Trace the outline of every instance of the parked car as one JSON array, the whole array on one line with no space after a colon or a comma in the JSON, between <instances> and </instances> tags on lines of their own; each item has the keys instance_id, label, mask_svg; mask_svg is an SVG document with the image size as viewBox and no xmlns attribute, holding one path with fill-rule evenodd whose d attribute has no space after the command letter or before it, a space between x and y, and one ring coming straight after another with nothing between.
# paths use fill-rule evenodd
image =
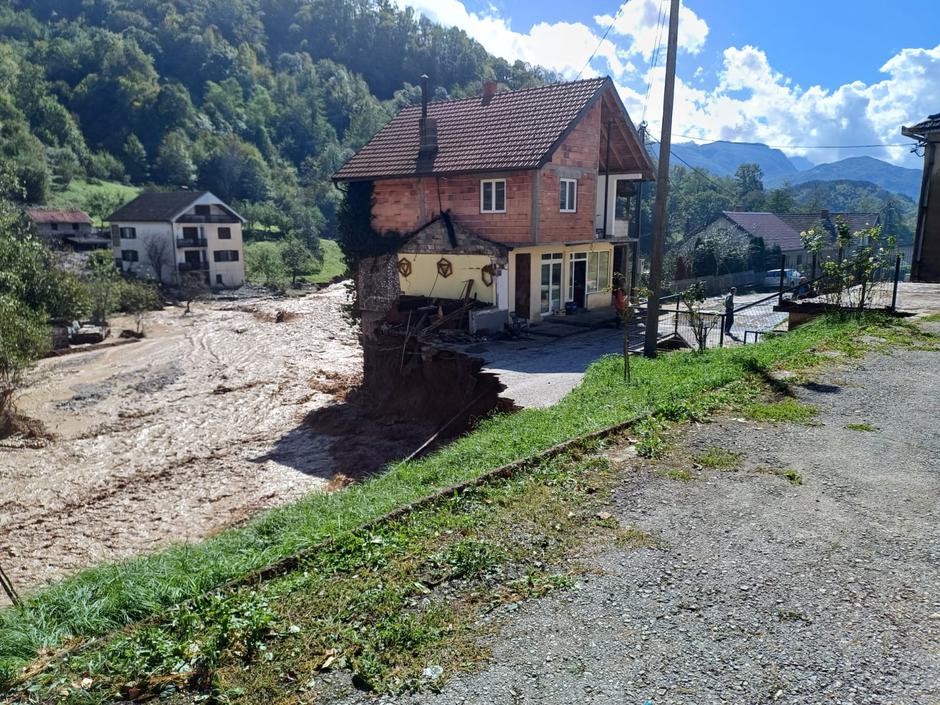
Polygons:
<instances>
[{"instance_id":1,"label":"parked car","mask_svg":"<svg viewBox=\"0 0 940 705\"><path fill-rule=\"evenodd\" d=\"M779 287L781 269L776 269L767 271L764 276L762 283L763 287L775 289ZM800 279L803 275L798 271L794 269L784 269L784 288L793 287L800 283Z\"/></svg>"}]
</instances>

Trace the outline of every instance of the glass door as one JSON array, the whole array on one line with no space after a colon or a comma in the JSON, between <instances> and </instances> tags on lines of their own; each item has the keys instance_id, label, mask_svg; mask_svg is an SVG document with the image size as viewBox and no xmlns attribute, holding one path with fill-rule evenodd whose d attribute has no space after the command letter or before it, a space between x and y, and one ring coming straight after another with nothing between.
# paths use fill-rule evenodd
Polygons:
<instances>
[{"instance_id":1,"label":"glass door","mask_svg":"<svg viewBox=\"0 0 940 705\"><path fill-rule=\"evenodd\" d=\"M541 275L540 288L541 310L543 314L557 313L561 307L562 277L562 269L563 253L548 253L541 256Z\"/></svg>"}]
</instances>

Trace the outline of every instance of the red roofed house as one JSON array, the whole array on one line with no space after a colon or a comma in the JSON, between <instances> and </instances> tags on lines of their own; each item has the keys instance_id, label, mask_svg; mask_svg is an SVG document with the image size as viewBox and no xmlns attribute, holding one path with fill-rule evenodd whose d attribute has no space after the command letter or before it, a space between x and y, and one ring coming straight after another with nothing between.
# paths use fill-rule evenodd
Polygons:
<instances>
[{"instance_id":1,"label":"red roofed house","mask_svg":"<svg viewBox=\"0 0 940 705\"><path fill-rule=\"evenodd\" d=\"M83 210L70 208L59 209L33 207L25 209L26 215L33 223L37 232L49 246L54 247L72 246L76 249L90 249L108 247L110 242L106 239L94 237L92 231L92 220Z\"/></svg>"},{"instance_id":2,"label":"red roofed house","mask_svg":"<svg viewBox=\"0 0 940 705\"><path fill-rule=\"evenodd\" d=\"M653 180L653 166L610 78L598 78L499 93L494 82L486 82L481 96L449 101L427 102L427 81L423 80L423 105L404 108L333 176L335 182L369 181L374 185L373 226L376 231L414 234L413 241L399 250L399 281L402 293L458 299L471 279L478 299L531 320L564 310L566 301L587 309L610 306L612 273L629 271L634 231L630 221L630 198L639 182Z\"/></svg>"},{"instance_id":3,"label":"red roofed house","mask_svg":"<svg viewBox=\"0 0 940 705\"><path fill-rule=\"evenodd\" d=\"M829 235L826 245L820 255L820 260L838 257L835 222L840 217L854 232L879 225L880 219L879 213L833 213L825 210L816 213L792 214L778 214L766 212L750 212L726 211L700 231L699 235L721 230L741 236L746 243L751 239L761 238L768 251L777 247L785 258L785 268L797 270L809 277L812 273L812 256L804 247L800 233L821 226ZM688 240L694 244L696 235Z\"/></svg>"}]
</instances>

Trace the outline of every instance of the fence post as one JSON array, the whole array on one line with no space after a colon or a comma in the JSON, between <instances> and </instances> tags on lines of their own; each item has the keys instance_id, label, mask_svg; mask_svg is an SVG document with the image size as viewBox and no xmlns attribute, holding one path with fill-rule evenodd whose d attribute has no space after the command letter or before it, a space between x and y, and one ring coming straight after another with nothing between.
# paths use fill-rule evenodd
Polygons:
<instances>
[{"instance_id":1,"label":"fence post","mask_svg":"<svg viewBox=\"0 0 940 705\"><path fill-rule=\"evenodd\" d=\"M783 295L785 275L786 255L781 254L780 267L779 286L778 295L778 306L782 306L783 300Z\"/></svg>"},{"instance_id":2,"label":"fence post","mask_svg":"<svg viewBox=\"0 0 940 705\"><path fill-rule=\"evenodd\" d=\"M896 311L896 306L902 257L901 255L897 255L896 259L893 286L892 299L890 309L892 312Z\"/></svg>"},{"instance_id":3,"label":"fence post","mask_svg":"<svg viewBox=\"0 0 940 705\"><path fill-rule=\"evenodd\" d=\"M724 335L725 324L726 318L726 314L719 314L719 323L720 327L719 340L719 348L723 347Z\"/></svg>"},{"instance_id":4,"label":"fence post","mask_svg":"<svg viewBox=\"0 0 940 705\"><path fill-rule=\"evenodd\" d=\"M817 265L817 253L814 252L812 256L812 273L810 281L815 281L816 277Z\"/></svg>"},{"instance_id":5,"label":"fence post","mask_svg":"<svg viewBox=\"0 0 940 705\"><path fill-rule=\"evenodd\" d=\"M678 325L680 309L681 298L681 294L677 294L676 307L674 318L674 335L678 336Z\"/></svg>"}]
</instances>

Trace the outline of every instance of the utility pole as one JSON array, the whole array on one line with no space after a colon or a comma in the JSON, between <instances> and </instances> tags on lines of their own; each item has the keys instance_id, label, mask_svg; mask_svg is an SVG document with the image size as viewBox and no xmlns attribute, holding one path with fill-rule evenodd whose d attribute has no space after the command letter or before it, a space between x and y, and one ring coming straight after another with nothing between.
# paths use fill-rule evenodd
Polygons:
<instances>
[{"instance_id":1,"label":"utility pole","mask_svg":"<svg viewBox=\"0 0 940 705\"><path fill-rule=\"evenodd\" d=\"M660 311L660 300L662 293L662 270L668 190L672 121L677 57L679 0L671 0L665 80L664 100L658 168L654 226L650 270L650 297L648 301L644 349L644 356L655 357L658 338L658 326Z\"/></svg>"}]
</instances>

